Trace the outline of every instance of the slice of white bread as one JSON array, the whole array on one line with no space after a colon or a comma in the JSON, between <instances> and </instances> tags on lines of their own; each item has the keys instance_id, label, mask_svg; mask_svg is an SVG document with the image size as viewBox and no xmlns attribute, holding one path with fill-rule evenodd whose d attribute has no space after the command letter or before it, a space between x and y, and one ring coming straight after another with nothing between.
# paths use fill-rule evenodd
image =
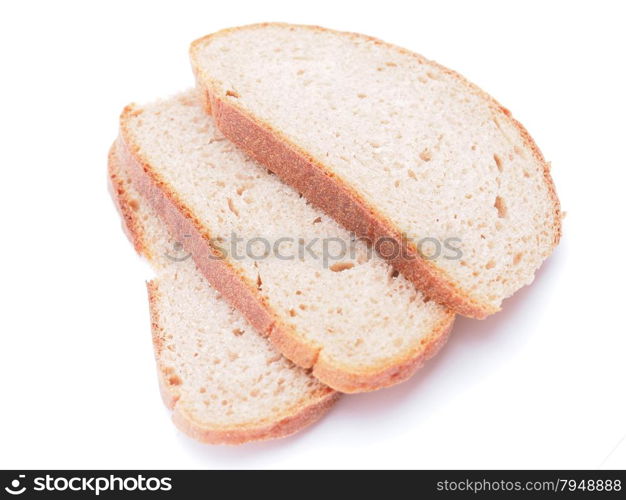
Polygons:
<instances>
[{"instance_id":1,"label":"slice of white bread","mask_svg":"<svg viewBox=\"0 0 626 500\"><path fill-rule=\"evenodd\" d=\"M238 444L246 442L287 436L316 421L332 406L339 394L320 383L310 374L285 359L270 343L255 332L239 312L226 303L207 282L190 259L185 257L161 221L135 190L112 150L109 157L109 177L111 192L122 218L125 230L137 251L148 259L157 272L157 278L148 283L154 347L162 396L167 407L173 410L173 420L183 432L200 441L215 444Z\"/></svg>"},{"instance_id":2,"label":"slice of white bread","mask_svg":"<svg viewBox=\"0 0 626 500\"><path fill-rule=\"evenodd\" d=\"M493 98L454 72L409 51L363 35L333 31L317 27L280 24L260 24L225 30L194 41L190 50L192 65L207 111L213 114L220 132L350 230L374 242L391 238L396 244L381 251L398 270L432 298L463 315L480 318L498 311L503 300L533 280L536 271L560 240L561 213L548 165L527 131ZM462 253L439 251L447 245L458 247ZM394 250L404 245L409 250L402 253Z\"/></svg>"},{"instance_id":3,"label":"slice of white bread","mask_svg":"<svg viewBox=\"0 0 626 500\"><path fill-rule=\"evenodd\" d=\"M362 241L352 241L349 234L334 221L312 207L296 192L248 158L221 135L203 109L196 93L192 91L145 106L129 105L122 114L117 150L135 186L191 255L211 285L244 314L257 331L268 337L283 354L300 366L313 369L313 374L325 384L342 392L359 392L373 390L405 380L442 345L452 326L454 313L433 302L429 302L405 279L396 275L387 263L376 255L368 255L368 248ZM322 251L324 242L347 245L344 255ZM263 238L274 246L283 238L278 252L270 251L256 238ZM317 256L299 250L301 240L303 249L313 243ZM294 257L288 261L280 256Z\"/></svg>"}]
</instances>

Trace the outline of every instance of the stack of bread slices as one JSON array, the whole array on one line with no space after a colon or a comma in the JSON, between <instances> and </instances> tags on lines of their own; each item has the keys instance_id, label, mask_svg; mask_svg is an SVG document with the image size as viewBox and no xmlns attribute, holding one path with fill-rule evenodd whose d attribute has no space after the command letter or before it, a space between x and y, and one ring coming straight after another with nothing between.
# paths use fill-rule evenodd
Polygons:
<instances>
[{"instance_id":1,"label":"stack of bread slices","mask_svg":"<svg viewBox=\"0 0 626 500\"><path fill-rule=\"evenodd\" d=\"M202 442L234 444L289 435L320 418L341 394L377 390L406 380L446 342L456 314L481 319L500 310L502 301L533 280L536 271L560 240L561 213L547 163L526 130L496 101L461 76L421 56L370 37L307 26L259 24L222 31L192 42L190 53L197 88L151 104L126 106L120 118L120 133L109 154L109 179L113 197L135 249L153 265L156 276L148 285L154 347L162 395L179 429Z\"/></svg>"}]
</instances>

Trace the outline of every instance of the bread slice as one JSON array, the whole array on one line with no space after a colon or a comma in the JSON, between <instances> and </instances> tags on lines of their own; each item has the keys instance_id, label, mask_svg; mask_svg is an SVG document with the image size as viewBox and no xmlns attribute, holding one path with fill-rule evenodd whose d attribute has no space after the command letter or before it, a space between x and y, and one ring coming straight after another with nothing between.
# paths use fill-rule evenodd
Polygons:
<instances>
[{"instance_id":1,"label":"bread slice","mask_svg":"<svg viewBox=\"0 0 626 500\"><path fill-rule=\"evenodd\" d=\"M533 280L535 272L559 241L561 214L547 163L526 130L494 99L456 73L421 56L364 35L338 32L317 27L280 24L260 24L225 30L193 42L190 52L193 69L206 106L224 135L346 227L373 242L395 241L380 250L400 272L435 300L466 316L482 318L499 310L503 300Z\"/></svg>"},{"instance_id":2,"label":"bread slice","mask_svg":"<svg viewBox=\"0 0 626 500\"><path fill-rule=\"evenodd\" d=\"M144 106L130 105L122 114L117 150L135 186L195 260L210 284L244 315L257 331L268 337L281 352L299 366L313 369L313 374L324 383L341 392L370 391L405 380L444 342L453 323L454 313L433 302L429 302L405 279L397 276L384 260L370 252L363 242L351 239L350 234L263 168L251 161L217 131L212 120L203 110L195 92L188 92L174 98Z\"/></svg>"},{"instance_id":3,"label":"bread slice","mask_svg":"<svg viewBox=\"0 0 626 500\"><path fill-rule=\"evenodd\" d=\"M109 157L109 176L112 194L123 220L123 226L138 252L146 257L157 271L158 277L148 283L154 347L162 396L167 407L173 410L174 421L181 430L199 441L216 444L238 444L246 442L287 436L318 420L336 401L338 394L320 383L303 369L295 366L281 355L269 342L254 331L240 313L227 304L205 280L192 261L181 252L163 224L137 193L112 151Z\"/></svg>"}]
</instances>

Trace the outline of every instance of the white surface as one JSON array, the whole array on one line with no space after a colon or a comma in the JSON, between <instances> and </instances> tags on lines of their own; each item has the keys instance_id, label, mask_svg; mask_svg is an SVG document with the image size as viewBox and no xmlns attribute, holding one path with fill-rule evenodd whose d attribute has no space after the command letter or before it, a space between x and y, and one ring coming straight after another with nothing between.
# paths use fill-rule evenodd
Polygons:
<instances>
[{"instance_id":1,"label":"white surface","mask_svg":"<svg viewBox=\"0 0 626 500\"><path fill-rule=\"evenodd\" d=\"M626 272L624 264L625 98L623 9L618 2L523 2L512 8L506 2L357 2L270 2L199 2L195 4L150 2L3 3L0 9L0 37L3 65L0 124L2 128L2 321L0 355L0 468L22 468L409 467L495 467L626 468L626 333L622 318ZM526 125L552 164L555 181L566 215L563 241L534 284L505 303L505 311L483 322L459 319L449 345L412 380L389 390L344 398L322 422L297 436L280 441L235 448L200 446L174 429L159 398L152 356L144 280L149 274L126 242L105 186L106 153L116 134L117 116L125 104L171 94L192 84L186 49L192 39L221 28L265 20L299 22L367 33L410 48L455 69L495 96Z\"/></svg>"}]
</instances>

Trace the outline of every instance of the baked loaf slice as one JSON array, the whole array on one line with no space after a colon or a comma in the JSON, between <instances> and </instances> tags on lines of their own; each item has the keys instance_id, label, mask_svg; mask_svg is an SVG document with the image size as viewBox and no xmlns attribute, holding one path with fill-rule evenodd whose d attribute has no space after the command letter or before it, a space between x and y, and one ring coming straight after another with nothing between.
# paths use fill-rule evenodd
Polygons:
<instances>
[{"instance_id":1,"label":"baked loaf slice","mask_svg":"<svg viewBox=\"0 0 626 500\"><path fill-rule=\"evenodd\" d=\"M312 369L315 376L330 387L343 392L369 391L399 382L409 377L445 340L453 322L453 312L433 302L429 302L405 279L396 275L384 260L370 253L364 242L350 239L350 234L266 170L248 158L219 133L210 117L204 112L195 92L188 92L174 98L143 106L129 105L122 114L117 151L136 188L194 259L209 283L243 314L258 332L268 337L281 352L299 366Z\"/></svg>"},{"instance_id":2,"label":"baked loaf slice","mask_svg":"<svg viewBox=\"0 0 626 500\"><path fill-rule=\"evenodd\" d=\"M536 271L559 241L561 215L548 165L527 131L494 99L453 71L408 51L363 35L333 31L317 27L276 24L260 24L225 30L193 42L190 52L193 69L206 106L224 135L343 225L373 242L394 240L394 245L380 245L381 252L401 272L432 298L464 315L482 318L499 310L502 300L533 280Z\"/></svg>"},{"instance_id":3,"label":"baked loaf slice","mask_svg":"<svg viewBox=\"0 0 626 500\"><path fill-rule=\"evenodd\" d=\"M202 276L191 259L186 259L163 224L135 190L112 150L109 159L109 175L112 195L121 214L126 232L139 253L146 257L157 271L158 277L148 283L154 347L162 396L166 405L173 410L174 423L184 432L199 441L216 444L238 444L255 440L283 437L293 433L317 420L332 406L338 394L320 383L303 369L295 366L253 330L240 313L227 304Z\"/></svg>"}]
</instances>

